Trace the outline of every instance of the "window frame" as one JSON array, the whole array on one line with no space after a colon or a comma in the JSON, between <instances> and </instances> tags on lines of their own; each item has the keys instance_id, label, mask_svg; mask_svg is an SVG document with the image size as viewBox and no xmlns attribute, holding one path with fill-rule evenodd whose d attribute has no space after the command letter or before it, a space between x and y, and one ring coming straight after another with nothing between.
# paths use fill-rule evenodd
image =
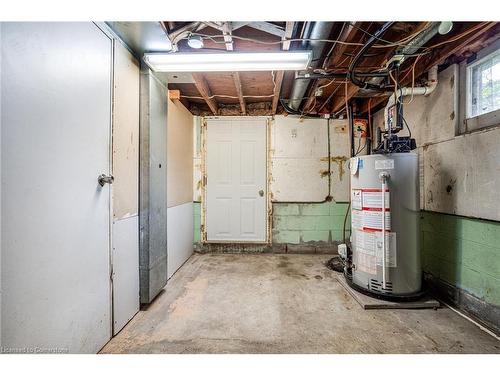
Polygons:
<instances>
[{"instance_id":1,"label":"window frame","mask_svg":"<svg viewBox=\"0 0 500 375\"><path fill-rule=\"evenodd\" d=\"M483 62L487 59L500 53L500 39L491 45L479 51L476 55L474 61L465 61L460 64L461 90L461 104L462 112L461 117L462 117L460 133L462 134L485 128L492 127L500 125L500 108L487 113L481 114L473 117L469 117L471 110L471 99L472 69Z\"/></svg>"}]
</instances>

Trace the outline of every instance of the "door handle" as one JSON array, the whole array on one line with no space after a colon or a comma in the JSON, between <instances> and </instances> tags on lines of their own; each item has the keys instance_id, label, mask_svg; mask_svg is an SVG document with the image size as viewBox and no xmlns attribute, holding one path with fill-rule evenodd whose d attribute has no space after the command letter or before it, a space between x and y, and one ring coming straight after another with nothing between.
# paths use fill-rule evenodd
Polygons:
<instances>
[{"instance_id":1,"label":"door handle","mask_svg":"<svg viewBox=\"0 0 500 375\"><path fill-rule=\"evenodd\" d=\"M108 184L112 184L114 180L114 178L112 175L106 176L105 174L101 174L98 178L98 182L101 187L103 187L106 183Z\"/></svg>"},{"instance_id":2,"label":"door handle","mask_svg":"<svg viewBox=\"0 0 500 375\"><path fill-rule=\"evenodd\" d=\"M262 197L264 196L264 191L263 190L259 190L258 194Z\"/></svg>"}]
</instances>

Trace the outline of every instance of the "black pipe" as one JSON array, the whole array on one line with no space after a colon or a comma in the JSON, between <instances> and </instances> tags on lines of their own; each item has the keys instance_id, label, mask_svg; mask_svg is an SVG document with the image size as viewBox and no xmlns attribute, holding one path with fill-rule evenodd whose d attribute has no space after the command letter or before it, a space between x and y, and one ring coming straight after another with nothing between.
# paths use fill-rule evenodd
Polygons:
<instances>
[{"instance_id":1,"label":"black pipe","mask_svg":"<svg viewBox=\"0 0 500 375\"><path fill-rule=\"evenodd\" d=\"M287 113L293 115L297 115L306 118L320 118L323 116L319 115L303 114L302 112L292 109L284 100L283 98L280 98L280 102L284 109Z\"/></svg>"},{"instance_id":2,"label":"black pipe","mask_svg":"<svg viewBox=\"0 0 500 375\"><path fill-rule=\"evenodd\" d=\"M355 155L354 135L354 129L353 112L351 103L348 103L347 108L348 124L350 133L351 153L351 157L354 157Z\"/></svg>"},{"instance_id":3,"label":"black pipe","mask_svg":"<svg viewBox=\"0 0 500 375\"><path fill-rule=\"evenodd\" d=\"M356 75L355 70L357 66L363 57L366 51L373 46L376 42L395 22L387 22L378 30L374 34L366 43L356 55L352 61L349 67L349 72L348 76L351 82L357 86L363 89L370 89L380 91L387 91L384 87L359 80Z\"/></svg>"},{"instance_id":4,"label":"black pipe","mask_svg":"<svg viewBox=\"0 0 500 375\"><path fill-rule=\"evenodd\" d=\"M296 81L298 79L306 79L310 80L315 79L327 79L344 78L348 78L348 72L346 73L331 73L323 74L317 73L300 76L295 77ZM386 77L388 76L388 72L367 72L365 73L356 73L357 76L364 77Z\"/></svg>"}]
</instances>

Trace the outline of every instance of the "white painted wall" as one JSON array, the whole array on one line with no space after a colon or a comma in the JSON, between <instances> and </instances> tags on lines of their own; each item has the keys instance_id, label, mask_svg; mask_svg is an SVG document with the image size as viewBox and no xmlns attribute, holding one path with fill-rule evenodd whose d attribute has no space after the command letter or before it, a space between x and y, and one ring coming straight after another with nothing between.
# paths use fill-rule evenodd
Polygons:
<instances>
[{"instance_id":1,"label":"white painted wall","mask_svg":"<svg viewBox=\"0 0 500 375\"><path fill-rule=\"evenodd\" d=\"M404 115L416 139L420 158L421 181L421 209L451 214L495 220L500 220L500 188L500 126L463 135L457 135L459 113L458 102L458 67L453 65L439 73L439 83L437 89L427 97L415 97L413 102L404 106ZM383 127L383 110L374 114L374 125Z\"/></svg>"},{"instance_id":2,"label":"white painted wall","mask_svg":"<svg viewBox=\"0 0 500 375\"><path fill-rule=\"evenodd\" d=\"M168 279L172 276L193 253L193 202L190 202L167 208L167 223L168 261L167 265L168 271Z\"/></svg>"}]
</instances>

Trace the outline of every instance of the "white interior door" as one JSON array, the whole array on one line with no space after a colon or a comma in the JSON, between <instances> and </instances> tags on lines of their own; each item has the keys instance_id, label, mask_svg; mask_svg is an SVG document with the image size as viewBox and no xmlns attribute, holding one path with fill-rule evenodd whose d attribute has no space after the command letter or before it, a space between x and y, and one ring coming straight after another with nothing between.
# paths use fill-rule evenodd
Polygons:
<instances>
[{"instance_id":1,"label":"white interior door","mask_svg":"<svg viewBox=\"0 0 500 375\"><path fill-rule=\"evenodd\" d=\"M114 181L112 185L113 211L112 234L113 304L113 333L117 334L125 325L139 310L139 224L138 220L139 178L139 84L140 78L139 63L121 43L114 40L114 66L113 73L114 77L113 106L113 156L112 160Z\"/></svg>"},{"instance_id":2,"label":"white interior door","mask_svg":"<svg viewBox=\"0 0 500 375\"><path fill-rule=\"evenodd\" d=\"M208 119L206 137L207 144L206 157L207 184L206 191L206 228L208 241L247 242L266 242L267 203L266 180L267 171L266 160L266 132L267 119L262 117L252 118L233 118Z\"/></svg>"},{"instance_id":3,"label":"white interior door","mask_svg":"<svg viewBox=\"0 0 500 375\"><path fill-rule=\"evenodd\" d=\"M98 184L98 175L110 173L111 82L112 42L94 23L1 23L1 153L2 187L1 191L2 257L2 347L7 348L24 348L28 350L81 352L95 353L109 340L111 333L110 242L110 188L107 184L102 187Z\"/></svg>"}]
</instances>

